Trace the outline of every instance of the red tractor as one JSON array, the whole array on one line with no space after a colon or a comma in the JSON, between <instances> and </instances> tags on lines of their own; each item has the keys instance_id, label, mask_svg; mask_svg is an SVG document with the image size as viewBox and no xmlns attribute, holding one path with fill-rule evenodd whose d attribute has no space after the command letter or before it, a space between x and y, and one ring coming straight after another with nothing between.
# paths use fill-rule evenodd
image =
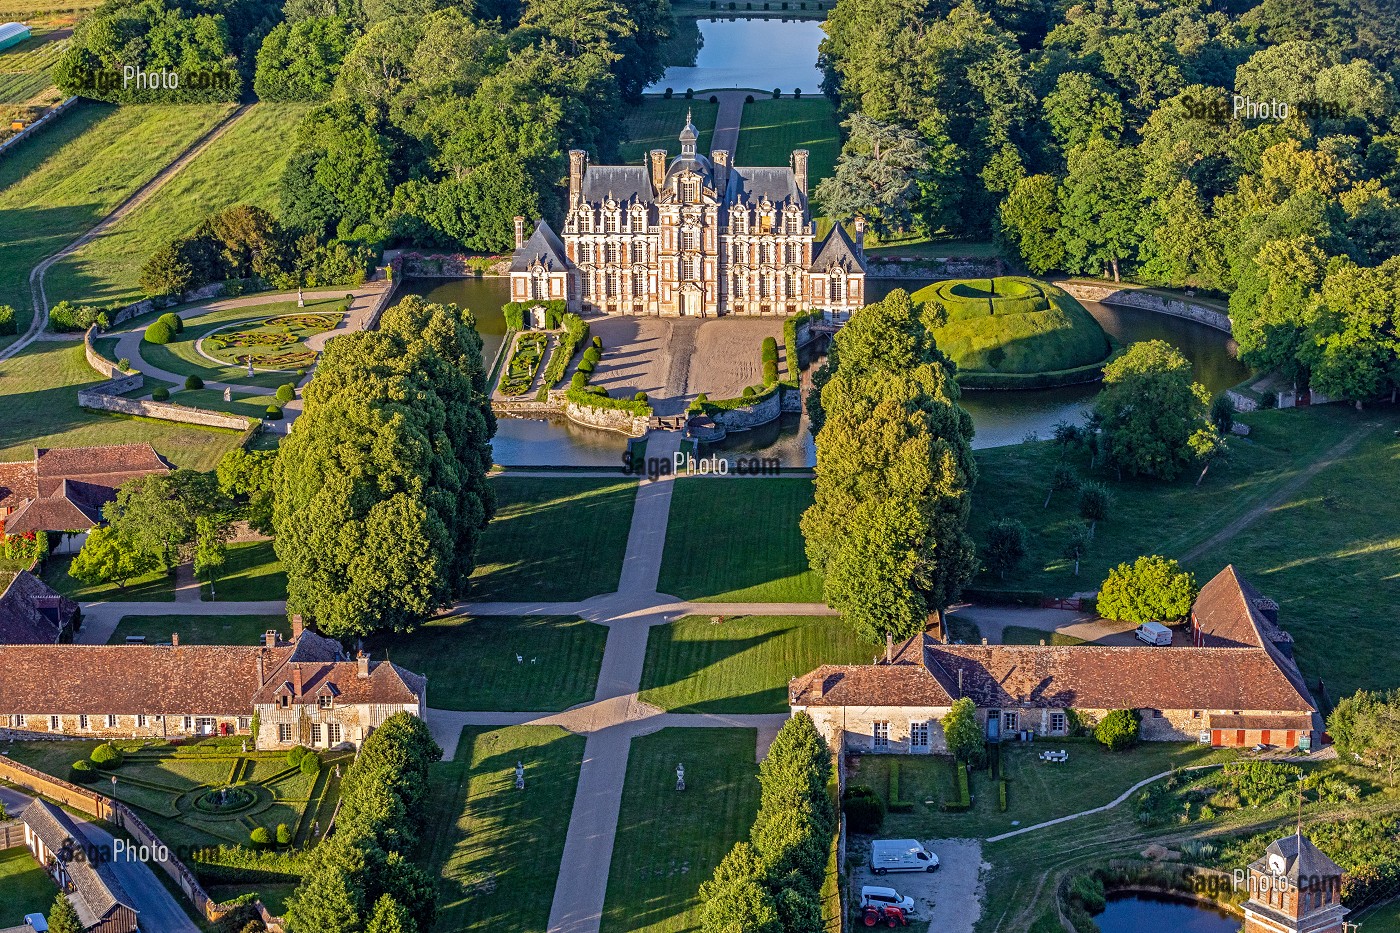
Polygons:
<instances>
[{"instance_id":1,"label":"red tractor","mask_svg":"<svg viewBox=\"0 0 1400 933\"><path fill-rule=\"evenodd\" d=\"M883 906L867 905L863 910L863 924L868 927L874 927L882 921L890 928L910 925L904 910L896 906Z\"/></svg>"}]
</instances>

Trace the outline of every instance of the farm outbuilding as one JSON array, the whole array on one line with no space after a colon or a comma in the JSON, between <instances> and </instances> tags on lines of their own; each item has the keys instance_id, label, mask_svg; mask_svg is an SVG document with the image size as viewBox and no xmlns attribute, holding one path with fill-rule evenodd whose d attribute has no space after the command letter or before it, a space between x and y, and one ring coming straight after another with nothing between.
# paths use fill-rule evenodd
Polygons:
<instances>
[{"instance_id":1,"label":"farm outbuilding","mask_svg":"<svg viewBox=\"0 0 1400 933\"><path fill-rule=\"evenodd\" d=\"M0 50L7 49L31 37L31 30L23 24L11 22L0 25Z\"/></svg>"}]
</instances>

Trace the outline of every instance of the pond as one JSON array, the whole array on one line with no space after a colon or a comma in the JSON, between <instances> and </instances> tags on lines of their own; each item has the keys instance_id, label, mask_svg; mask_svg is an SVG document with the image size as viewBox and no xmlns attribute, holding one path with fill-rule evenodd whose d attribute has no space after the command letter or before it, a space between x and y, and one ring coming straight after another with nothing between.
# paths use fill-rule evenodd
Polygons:
<instances>
[{"instance_id":1,"label":"pond","mask_svg":"<svg viewBox=\"0 0 1400 933\"><path fill-rule=\"evenodd\" d=\"M796 87L814 94L819 92L823 76L817 66L819 44L824 36L820 21L768 19L702 19L697 22L700 33L700 47L694 66L669 66L661 79L645 90L655 94L671 87L679 95L689 88L697 91L739 88L769 90L780 87L787 94Z\"/></svg>"},{"instance_id":2,"label":"pond","mask_svg":"<svg viewBox=\"0 0 1400 933\"><path fill-rule=\"evenodd\" d=\"M1241 928L1241 921L1232 915L1209 905L1187 899L1147 893L1109 894L1106 909L1093 918L1102 933L1238 933Z\"/></svg>"},{"instance_id":3,"label":"pond","mask_svg":"<svg viewBox=\"0 0 1400 933\"><path fill-rule=\"evenodd\" d=\"M1013 392L964 392L961 403L973 416L976 432L973 446L980 449L1021 443L1030 433L1047 439L1058 420L1079 421L1091 407L1099 387L1088 385L1067 388ZM1160 338L1177 347L1191 360L1195 377L1213 394L1241 382L1249 370L1231 355L1229 336L1196 322L1140 310L1084 302L1086 308L1112 336L1124 344ZM581 427L565 420L545 421L501 417L493 444L496 462L505 465L553 465L612 466L618 464L627 440L620 434ZM489 367L504 340L505 324L501 308L509 299L509 284L503 277L459 280L414 280L407 290L438 302L454 302L475 312ZM785 468L815 464L815 446L804 416L793 414L760 428L736 434L705 449L733 457L759 454L777 458ZM870 301L878 300L896 287L914 291L930 280L870 280Z\"/></svg>"}]
</instances>

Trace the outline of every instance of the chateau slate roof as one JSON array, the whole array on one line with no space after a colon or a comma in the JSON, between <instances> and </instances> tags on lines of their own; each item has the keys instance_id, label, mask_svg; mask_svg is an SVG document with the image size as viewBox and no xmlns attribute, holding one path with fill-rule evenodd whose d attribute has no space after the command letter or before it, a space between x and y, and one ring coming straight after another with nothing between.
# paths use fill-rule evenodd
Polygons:
<instances>
[{"instance_id":1,"label":"chateau slate roof","mask_svg":"<svg viewBox=\"0 0 1400 933\"><path fill-rule=\"evenodd\" d=\"M79 607L76 602L59 594L26 569L15 574L0 596L0 644L57 644L67 623L77 614Z\"/></svg>"},{"instance_id":2,"label":"chateau slate roof","mask_svg":"<svg viewBox=\"0 0 1400 933\"><path fill-rule=\"evenodd\" d=\"M107 862L99 860L95 863L85 858L74 858L67 863L67 871L75 889L67 895L84 929L97 925L119 905L139 914L132 899L122 886ZM73 818L59 808L41 799L36 799L24 809L22 819L52 853L60 851L70 839L81 846L87 842Z\"/></svg>"},{"instance_id":3,"label":"chateau slate roof","mask_svg":"<svg viewBox=\"0 0 1400 933\"><path fill-rule=\"evenodd\" d=\"M726 190L726 197L730 204L756 204L765 197L771 202L778 204L789 199L801 203L802 197L795 174L790 167L746 167L734 166Z\"/></svg>"},{"instance_id":4,"label":"chateau slate roof","mask_svg":"<svg viewBox=\"0 0 1400 933\"><path fill-rule=\"evenodd\" d=\"M865 265L852 241L841 224L836 223L816 251L811 267L811 271L820 272L827 272L834 268L840 268L849 272L864 271Z\"/></svg>"},{"instance_id":5,"label":"chateau slate roof","mask_svg":"<svg viewBox=\"0 0 1400 933\"><path fill-rule=\"evenodd\" d=\"M605 203L610 196L621 206L634 201L649 205L656 199L649 169L644 166L620 166L588 165L584 171L582 189L582 197L585 202L595 205Z\"/></svg>"},{"instance_id":6,"label":"chateau slate roof","mask_svg":"<svg viewBox=\"0 0 1400 933\"><path fill-rule=\"evenodd\" d=\"M566 251L562 243L546 221L540 219L531 235L521 248L512 255L511 272L527 272L537 259L551 272L564 271L567 267L565 259Z\"/></svg>"}]
</instances>

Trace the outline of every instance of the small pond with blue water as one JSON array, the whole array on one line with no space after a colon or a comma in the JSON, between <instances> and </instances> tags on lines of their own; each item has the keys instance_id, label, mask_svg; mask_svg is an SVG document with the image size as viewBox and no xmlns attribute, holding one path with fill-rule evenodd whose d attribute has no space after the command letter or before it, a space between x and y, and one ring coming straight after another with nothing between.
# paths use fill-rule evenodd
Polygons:
<instances>
[{"instance_id":1,"label":"small pond with blue water","mask_svg":"<svg viewBox=\"0 0 1400 933\"><path fill-rule=\"evenodd\" d=\"M1148 893L1121 893L1108 895L1106 909L1093 918L1102 933L1239 933L1242 924L1238 918L1213 906L1188 899Z\"/></svg>"}]
</instances>

